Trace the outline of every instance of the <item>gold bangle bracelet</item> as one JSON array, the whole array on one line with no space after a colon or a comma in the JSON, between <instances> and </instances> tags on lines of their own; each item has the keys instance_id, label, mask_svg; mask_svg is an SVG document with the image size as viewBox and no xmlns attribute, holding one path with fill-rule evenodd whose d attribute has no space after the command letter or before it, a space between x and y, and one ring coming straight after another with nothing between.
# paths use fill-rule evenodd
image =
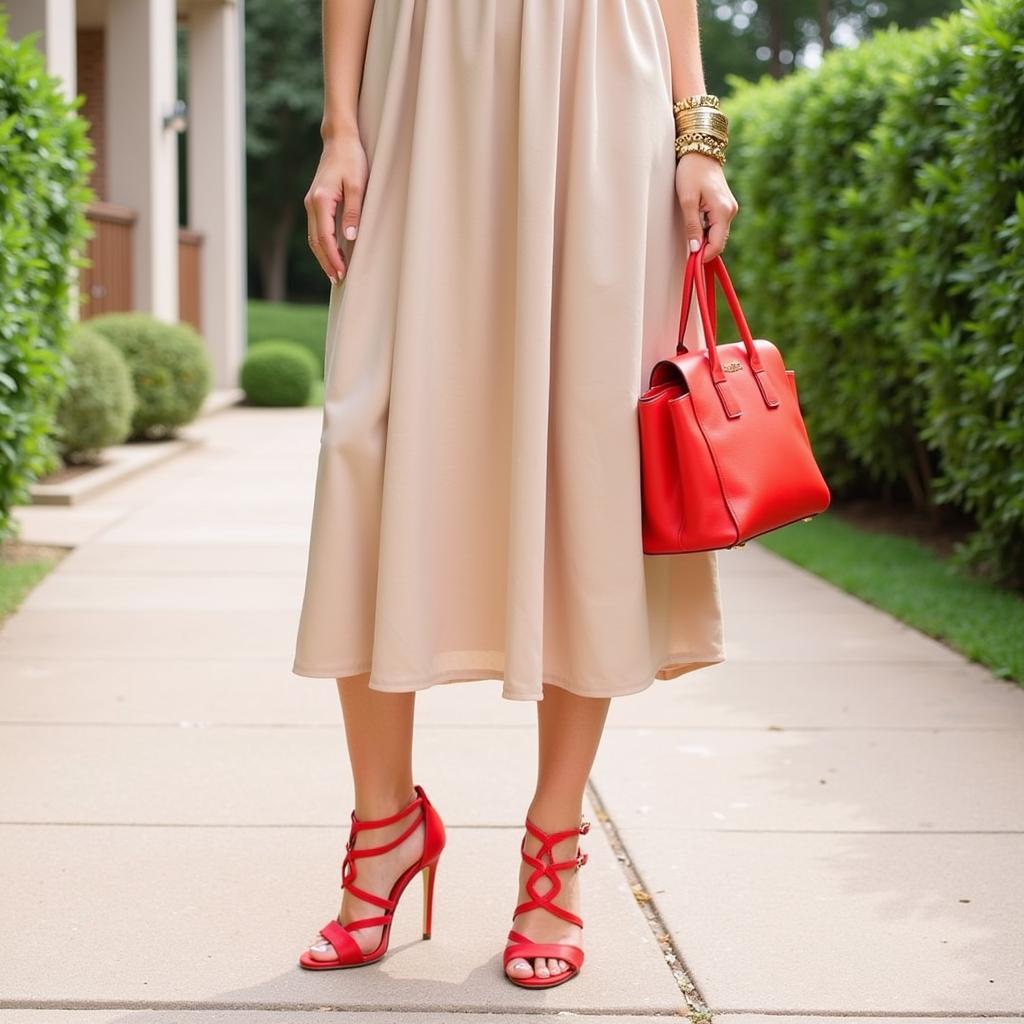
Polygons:
<instances>
[{"instance_id":1,"label":"gold bangle bracelet","mask_svg":"<svg viewBox=\"0 0 1024 1024\"><path fill-rule=\"evenodd\" d=\"M680 145L694 141L704 141L711 145L716 146L724 150L727 146L727 141L718 139L705 133L695 132L689 132L687 133L681 133L676 136L676 145Z\"/></svg>"},{"instance_id":2,"label":"gold bangle bracelet","mask_svg":"<svg viewBox=\"0 0 1024 1024\"><path fill-rule=\"evenodd\" d=\"M717 139L723 143L729 142L729 135L727 131L720 131L708 128L705 126L698 125L694 126L688 126L681 128L677 127L676 135L687 135L696 134L705 135Z\"/></svg>"},{"instance_id":3,"label":"gold bangle bracelet","mask_svg":"<svg viewBox=\"0 0 1024 1024\"><path fill-rule=\"evenodd\" d=\"M706 95L690 96L676 101L673 105L674 112L700 106L706 106L717 108L720 106L719 98L715 95L705 94Z\"/></svg>"},{"instance_id":4,"label":"gold bangle bracelet","mask_svg":"<svg viewBox=\"0 0 1024 1024\"><path fill-rule=\"evenodd\" d=\"M687 133L676 137L675 144L677 159L685 153L690 152L699 152L715 158L723 165L726 161L726 146L719 141L699 133Z\"/></svg>"},{"instance_id":5,"label":"gold bangle bracelet","mask_svg":"<svg viewBox=\"0 0 1024 1024\"><path fill-rule=\"evenodd\" d=\"M675 118L677 129L681 131L692 130L708 130L720 133L724 135L728 132L728 118L720 112L708 109L695 108L685 112Z\"/></svg>"},{"instance_id":6,"label":"gold bangle bracelet","mask_svg":"<svg viewBox=\"0 0 1024 1024\"><path fill-rule=\"evenodd\" d=\"M676 119L676 132L695 131L703 131L728 137L729 121L723 117L697 116L699 117L687 117Z\"/></svg>"},{"instance_id":7,"label":"gold bangle bracelet","mask_svg":"<svg viewBox=\"0 0 1024 1024\"><path fill-rule=\"evenodd\" d=\"M687 153L693 152L697 152L715 159L723 166L726 161L725 155L719 151L711 148L702 143L690 143L686 148L677 151L677 160Z\"/></svg>"},{"instance_id":8,"label":"gold bangle bracelet","mask_svg":"<svg viewBox=\"0 0 1024 1024\"><path fill-rule=\"evenodd\" d=\"M716 159L723 165L726 161L726 149L728 142L728 118L721 112L719 98L711 93L685 97L673 103L673 111L676 127L675 147L677 160L687 152L698 152Z\"/></svg>"}]
</instances>

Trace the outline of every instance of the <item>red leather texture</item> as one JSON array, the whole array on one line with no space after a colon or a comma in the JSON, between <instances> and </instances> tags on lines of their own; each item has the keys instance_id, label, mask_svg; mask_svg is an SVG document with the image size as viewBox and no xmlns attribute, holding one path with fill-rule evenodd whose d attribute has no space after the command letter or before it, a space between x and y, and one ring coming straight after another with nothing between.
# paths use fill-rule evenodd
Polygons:
<instances>
[{"instance_id":1,"label":"red leather texture","mask_svg":"<svg viewBox=\"0 0 1024 1024\"><path fill-rule=\"evenodd\" d=\"M657 362L638 404L644 553L667 554L729 548L784 525L819 514L829 506L830 492L815 460L798 401L795 372L786 368L779 350L770 340L753 339L720 255L701 267L707 238L698 251L689 255L684 276L682 310L675 356ZM740 342L717 344L714 293L715 278L721 283L741 336ZM695 286L708 350L687 351L682 338Z\"/></svg>"}]
</instances>

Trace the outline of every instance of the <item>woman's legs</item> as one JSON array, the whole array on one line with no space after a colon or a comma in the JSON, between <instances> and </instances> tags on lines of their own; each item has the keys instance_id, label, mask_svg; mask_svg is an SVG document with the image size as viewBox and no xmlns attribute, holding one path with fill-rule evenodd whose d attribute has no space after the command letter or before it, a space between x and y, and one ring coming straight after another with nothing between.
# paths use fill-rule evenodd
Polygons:
<instances>
[{"instance_id":1,"label":"woman's legs","mask_svg":"<svg viewBox=\"0 0 1024 1024\"><path fill-rule=\"evenodd\" d=\"M369 673L337 679L355 790L355 814L360 821L389 817L409 804L415 797L412 763L412 751L415 693L385 693L369 689ZM386 897L399 875L419 858L423 849L423 828L418 828L395 848L379 855L357 859L356 885L367 892ZM356 835L355 850L384 845L409 828L413 815L378 829L362 829ZM338 919L343 925L361 918L378 916L383 912L380 907L354 896L345 890ZM352 934L363 951L370 952L379 944L382 926L356 929ZM333 960L337 954L326 941L319 941L309 948L314 959Z\"/></svg>"},{"instance_id":2,"label":"woman's legs","mask_svg":"<svg viewBox=\"0 0 1024 1024\"><path fill-rule=\"evenodd\" d=\"M585 787L601 738L611 699L578 696L559 686L545 683L543 700L537 702L538 718L538 777L535 793L527 813L531 821L547 833L561 831L579 825ZM538 942L560 942L581 945L581 929L543 909L531 909L516 917L511 927ZM518 957L509 962L507 973L512 977L552 977L568 969L569 965L560 959L534 958L533 962ZM565 871L557 873L563 887L552 903L573 913L579 913L578 874ZM555 861L572 859L580 837L574 834L553 847L552 856ZM530 898L524 884L533 869L522 860L517 904ZM527 832L525 852L535 856L541 842ZM542 881L536 888L542 895L550 886Z\"/></svg>"}]
</instances>

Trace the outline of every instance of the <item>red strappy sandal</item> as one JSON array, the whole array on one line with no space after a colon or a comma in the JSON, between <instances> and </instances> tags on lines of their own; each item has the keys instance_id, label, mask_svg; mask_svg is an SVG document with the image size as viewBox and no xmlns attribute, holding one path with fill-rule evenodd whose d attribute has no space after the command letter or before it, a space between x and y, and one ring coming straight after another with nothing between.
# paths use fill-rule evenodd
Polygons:
<instances>
[{"instance_id":1,"label":"red strappy sandal","mask_svg":"<svg viewBox=\"0 0 1024 1024\"><path fill-rule=\"evenodd\" d=\"M387 951L394 912L407 885L416 874L422 871L424 886L423 921L423 939L429 939L431 934L433 894L437 863L446 841L445 829L441 818L421 786L415 785L416 797L403 809L389 817L373 820L358 820L352 810L350 831L342 871L342 890L348 889L360 898L382 908L384 912L381 916L360 919L343 926L337 919L331 921L318 932L334 949L337 955L336 960L317 960L307 950L300 955L299 965L310 970L327 970L367 965L382 958ZM387 898L370 893L354 885L357 859L383 853L397 846L417 828L422 820L425 826L424 847L421 857L396 880ZM414 822L398 837L380 847L354 850L356 832L362 829L378 828L396 822L418 807L422 810ZM351 933L355 930L383 924L380 944L369 953L364 953Z\"/></svg>"},{"instance_id":2,"label":"red strappy sandal","mask_svg":"<svg viewBox=\"0 0 1024 1024\"><path fill-rule=\"evenodd\" d=\"M583 964L584 952L580 947L569 944L535 942L513 929L507 935L512 944L506 946L503 956L506 979L520 987L545 988L562 984L578 974ZM584 835L589 831L590 823L583 820L578 828L547 834L526 818L526 829L542 842L535 857L526 853L526 836L521 842L521 857L535 868L526 883L526 889L532 898L516 907L512 918L529 909L542 908L582 928L584 923L578 915L555 905L551 902L563 886L557 875L558 871L572 869L577 872L589 857L577 848L576 858L554 863L552 852L554 845L574 834ZM524 978L515 978L506 973L510 960L521 958L529 960L536 957L556 958L567 962L571 968L551 978L540 978L535 975ZM546 893L538 895L535 888L537 882L546 876L551 883Z\"/></svg>"}]
</instances>

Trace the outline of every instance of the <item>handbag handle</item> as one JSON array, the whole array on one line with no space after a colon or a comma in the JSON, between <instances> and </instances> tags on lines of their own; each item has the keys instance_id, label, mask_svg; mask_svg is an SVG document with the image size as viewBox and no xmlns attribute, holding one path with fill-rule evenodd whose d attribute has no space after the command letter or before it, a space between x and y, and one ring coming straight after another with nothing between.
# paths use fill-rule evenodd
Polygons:
<instances>
[{"instance_id":1,"label":"handbag handle","mask_svg":"<svg viewBox=\"0 0 1024 1024\"><path fill-rule=\"evenodd\" d=\"M685 265L683 288L677 343L676 354L680 355L687 351L683 338L687 321L689 317L697 264L690 256ZM713 270L710 263L704 265L704 271L706 279L708 302L712 324L717 328L717 313L715 299L715 293L712 280Z\"/></svg>"},{"instance_id":2,"label":"handbag handle","mask_svg":"<svg viewBox=\"0 0 1024 1024\"><path fill-rule=\"evenodd\" d=\"M698 304L703 324L712 379L727 416L732 419L742 414L728 385L717 349L716 325L711 315L713 300L708 297L714 295L714 278L718 277L739 331L748 359L748 368L754 375L765 404L770 407L778 407L779 400L763 365L722 258L718 255L707 263L703 274L698 271L708 240L706 234L698 250L690 254L687 270L690 277L690 263L694 264L691 277L695 278Z\"/></svg>"}]
</instances>

